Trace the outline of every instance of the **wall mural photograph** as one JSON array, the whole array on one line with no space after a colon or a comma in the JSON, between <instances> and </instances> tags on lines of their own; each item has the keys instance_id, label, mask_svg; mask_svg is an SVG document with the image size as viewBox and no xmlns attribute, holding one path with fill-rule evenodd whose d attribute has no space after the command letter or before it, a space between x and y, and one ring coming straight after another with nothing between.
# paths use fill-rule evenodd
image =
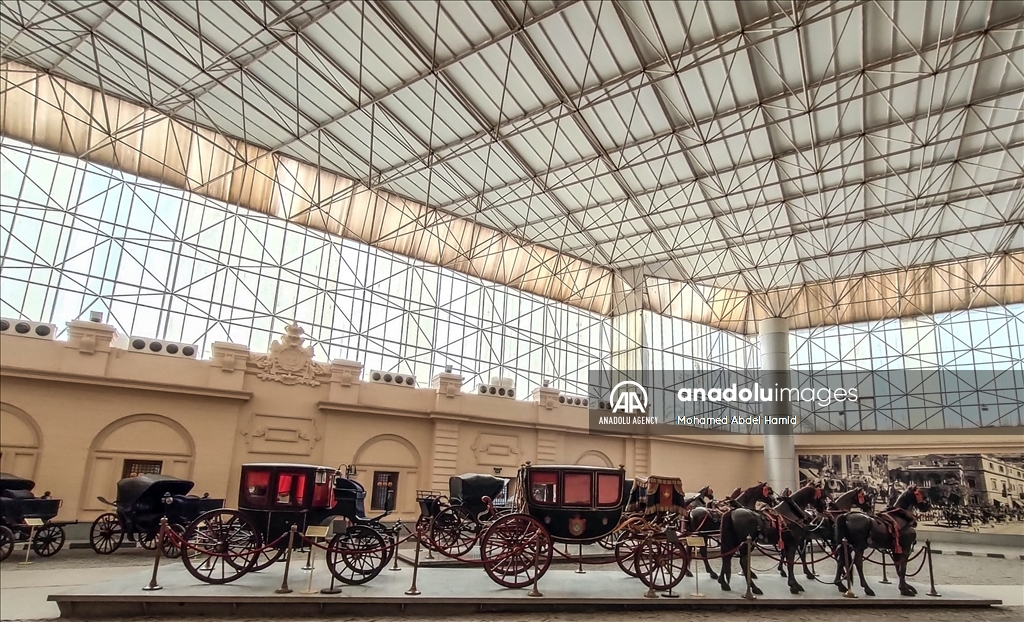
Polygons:
<instances>
[{"instance_id":1,"label":"wall mural photograph","mask_svg":"<svg viewBox=\"0 0 1024 622\"><path fill-rule=\"evenodd\" d=\"M962 528L997 528L1014 522L1011 532L1021 531L1024 518L1024 453L975 453L902 455L857 453L853 454L799 454L799 468L801 485L811 480L820 482L835 495L860 486L874 496L876 510L886 507L907 487L914 484L926 490L933 509L922 516L923 521L939 527Z\"/></svg>"}]
</instances>

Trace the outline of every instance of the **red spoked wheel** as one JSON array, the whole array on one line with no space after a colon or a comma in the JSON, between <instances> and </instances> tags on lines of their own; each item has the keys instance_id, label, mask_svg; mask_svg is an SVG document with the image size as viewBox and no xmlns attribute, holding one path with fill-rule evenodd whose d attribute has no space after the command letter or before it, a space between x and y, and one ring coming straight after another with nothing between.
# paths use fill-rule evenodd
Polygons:
<instances>
[{"instance_id":1,"label":"red spoked wheel","mask_svg":"<svg viewBox=\"0 0 1024 622\"><path fill-rule=\"evenodd\" d=\"M455 557L464 555L472 549L479 537L480 526L467 508L460 506L454 506L445 509L432 519L428 531L427 541L430 547L446 555Z\"/></svg>"},{"instance_id":2,"label":"red spoked wheel","mask_svg":"<svg viewBox=\"0 0 1024 622\"><path fill-rule=\"evenodd\" d=\"M597 543L600 547L606 550L613 551L619 534L615 533L607 535L600 539Z\"/></svg>"},{"instance_id":3,"label":"red spoked wheel","mask_svg":"<svg viewBox=\"0 0 1024 622\"><path fill-rule=\"evenodd\" d=\"M168 526L168 532L162 539L162 551L165 557L171 559L175 559L181 556L181 549L178 544L186 528L179 523L173 523Z\"/></svg>"},{"instance_id":4,"label":"red spoked wheel","mask_svg":"<svg viewBox=\"0 0 1024 622\"><path fill-rule=\"evenodd\" d=\"M649 537L639 543L634 552L634 568L639 579L648 587L658 591L671 589L680 583L687 571L689 562L689 554L685 546L678 542L671 542L666 539L658 537Z\"/></svg>"},{"instance_id":5,"label":"red spoked wheel","mask_svg":"<svg viewBox=\"0 0 1024 622\"><path fill-rule=\"evenodd\" d=\"M499 585L510 588L519 588L529 585L544 575L552 562L553 548L549 534L540 522L526 514L508 514L494 521L484 532L481 538L481 556L484 568L490 578Z\"/></svg>"},{"instance_id":6,"label":"red spoked wheel","mask_svg":"<svg viewBox=\"0 0 1024 622\"><path fill-rule=\"evenodd\" d=\"M345 533L336 534L331 541L326 554L328 567L336 579L350 585L360 585L368 582L377 576L387 565L394 545L375 530L364 526L356 525L348 528Z\"/></svg>"},{"instance_id":7,"label":"red spoked wheel","mask_svg":"<svg viewBox=\"0 0 1024 622\"><path fill-rule=\"evenodd\" d=\"M243 514L235 510L220 509L207 512L200 516L187 527L182 537L185 550L182 560L189 573L202 582L213 584L223 584L237 580L251 570L257 561L262 544L262 539L252 522Z\"/></svg>"},{"instance_id":8,"label":"red spoked wheel","mask_svg":"<svg viewBox=\"0 0 1024 622\"><path fill-rule=\"evenodd\" d=\"M286 545L261 550L258 554L256 561L251 570L253 572L258 572L266 569L279 561L284 557L287 547Z\"/></svg>"},{"instance_id":9,"label":"red spoked wheel","mask_svg":"<svg viewBox=\"0 0 1024 622\"><path fill-rule=\"evenodd\" d=\"M628 575L632 577L637 577L634 553L642 538L630 533L621 533L615 543L614 548L615 557L617 565Z\"/></svg>"}]
</instances>

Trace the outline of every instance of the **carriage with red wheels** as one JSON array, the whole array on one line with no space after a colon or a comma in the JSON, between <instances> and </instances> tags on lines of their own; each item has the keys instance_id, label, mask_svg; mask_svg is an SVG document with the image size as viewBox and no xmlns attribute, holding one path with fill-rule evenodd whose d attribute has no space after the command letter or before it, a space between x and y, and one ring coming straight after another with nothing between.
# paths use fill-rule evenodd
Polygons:
<instances>
[{"instance_id":1,"label":"carriage with red wheels","mask_svg":"<svg viewBox=\"0 0 1024 622\"><path fill-rule=\"evenodd\" d=\"M631 559L636 568L635 576L654 589L670 589L683 578L688 560L686 549L679 542L675 530L651 527L650 523L622 522L630 491L623 469L569 465L533 465L528 462L519 470L515 498L508 511L499 511L488 498L484 500L488 510L477 515L477 532L448 540L464 550L467 542L479 548L481 566L492 580L505 587L516 588L528 586L545 574L552 563L555 543L584 545L596 543L617 531L626 530L637 535L637 543L631 552ZM446 555L453 552L435 532L447 533L443 525L437 530L438 514L431 528L431 545Z\"/></svg>"},{"instance_id":2,"label":"carriage with red wheels","mask_svg":"<svg viewBox=\"0 0 1024 622\"><path fill-rule=\"evenodd\" d=\"M330 526L334 534L325 548L328 568L339 581L352 585L366 583L378 575L397 551L397 527L387 527L380 521L394 510L393 490L386 495L384 513L375 517L367 517L364 508L366 492L361 483L345 478L343 470L323 466L300 464L259 463L242 465L238 509L219 509L200 516L187 527L181 537L188 551L182 558L187 570L196 578L207 583L221 584L236 580L247 573L267 569L288 554L290 527L295 524L297 533L291 547L315 546L320 543L306 541L303 536L309 526Z\"/></svg>"}]
</instances>

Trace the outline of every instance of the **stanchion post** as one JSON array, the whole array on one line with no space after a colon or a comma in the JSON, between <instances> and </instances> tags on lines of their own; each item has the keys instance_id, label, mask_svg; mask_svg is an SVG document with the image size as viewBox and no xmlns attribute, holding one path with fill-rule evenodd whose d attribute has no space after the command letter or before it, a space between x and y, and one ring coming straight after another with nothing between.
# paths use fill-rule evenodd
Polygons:
<instances>
[{"instance_id":1,"label":"stanchion post","mask_svg":"<svg viewBox=\"0 0 1024 622\"><path fill-rule=\"evenodd\" d=\"M928 596L937 597L942 596L937 591L935 587L932 560L932 551L931 549L930 540L926 539L925 544L930 584L930 590L927 594Z\"/></svg>"},{"instance_id":2,"label":"stanchion post","mask_svg":"<svg viewBox=\"0 0 1024 622\"><path fill-rule=\"evenodd\" d=\"M310 538L309 550L307 554L307 558L305 566L302 567L302 570L307 571L313 571L313 549L316 547L311 543L315 540Z\"/></svg>"},{"instance_id":3,"label":"stanchion post","mask_svg":"<svg viewBox=\"0 0 1024 622\"><path fill-rule=\"evenodd\" d=\"M706 596L700 592L699 587L699 569L701 564L696 562L696 556L694 556L694 569L695 587L695 591L689 595L698 598Z\"/></svg>"},{"instance_id":4,"label":"stanchion post","mask_svg":"<svg viewBox=\"0 0 1024 622\"><path fill-rule=\"evenodd\" d=\"M577 574L585 574L586 572L583 567L582 561L583 553L582 548L582 544L579 544L578 569L574 572Z\"/></svg>"},{"instance_id":5,"label":"stanchion post","mask_svg":"<svg viewBox=\"0 0 1024 622\"><path fill-rule=\"evenodd\" d=\"M160 561L163 549L163 541L168 525L168 521L166 517L162 517L156 538L156 546L152 576L148 585L142 588L145 591L154 591L162 589L162 586L158 585L157 579Z\"/></svg>"},{"instance_id":6,"label":"stanchion post","mask_svg":"<svg viewBox=\"0 0 1024 622\"><path fill-rule=\"evenodd\" d=\"M293 523L289 529L288 542L286 553L285 567L284 574L281 586L274 592L278 594L286 594L292 592L288 584L289 574L295 535L298 527Z\"/></svg>"},{"instance_id":7,"label":"stanchion post","mask_svg":"<svg viewBox=\"0 0 1024 622\"><path fill-rule=\"evenodd\" d=\"M401 569L398 563L398 551L400 536L400 532L396 529L394 536L394 541L392 550L393 564L389 571L400 571Z\"/></svg>"},{"instance_id":8,"label":"stanchion post","mask_svg":"<svg viewBox=\"0 0 1024 622\"><path fill-rule=\"evenodd\" d=\"M311 538L309 543L310 547L310 555L308 559L309 569L307 588L300 593L306 594L314 594L318 592L312 588L314 569L314 565L313 561L315 557L315 542L316 538Z\"/></svg>"},{"instance_id":9,"label":"stanchion post","mask_svg":"<svg viewBox=\"0 0 1024 622\"><path fill-rule=\"evenodd\" d=\"M853 561L848 540L844 538L842 544L844 551L845 566L844 570L846 574L847 591L842 595L847 598L857 598L856 594L852 590L852 577Z\"/></svg>"},{"instance_id":10,"label":"stanchion post","mask_svg":"<svg viewBox=\"0 0 1024 622\"><path fill-rule=\"evenodd\" d=\"M884 552L881 553L881 558L882 572L883 576L879 583L883 584L891 584L891 582L887 577L887 569L886 556Z\"/></svg>"},{"instance_id":11,"label":"stanchion post","mask_svg":"<svg viewBox=\"0 0 1024 622\"><path fill-rule=\"evenodd\" d=\"M413 596L422 594L417 587L417 581L421 543L419 538L416 538L416 548L415 546L412 580L411 587L404 593L407 595ZM397 557L397 549L395 553Z\"/></svg>"},{"instance_id":12,"label":"stanchion post","mask_svg":"<svg viewBox=\"0 0 1024 622\"><path fill-rule=\"evenodd\" d=\"M540 572L539 571L539 551L541 547L540 534L538 531L535 535L535 540L539 541L535 543L534 564L535 574L531 591L527 595L530 597L541 597L544 595L539 591L538 584Z\"/></svg>"},{"instance_id":13,"label":"stanchion post","mask_svg":"<svg viewBox=\"0 0 1024 622\"><path fill-rule=\"evenodd\" d=\"M747 560L745 572L746 584L746 591L743 598L749 600L756 600L756 596L752 593L752 581L751 574L752 554L753 544L751 536L747 536L745 544L746 546L746 558Z\"/></svg>"}]
</instances>

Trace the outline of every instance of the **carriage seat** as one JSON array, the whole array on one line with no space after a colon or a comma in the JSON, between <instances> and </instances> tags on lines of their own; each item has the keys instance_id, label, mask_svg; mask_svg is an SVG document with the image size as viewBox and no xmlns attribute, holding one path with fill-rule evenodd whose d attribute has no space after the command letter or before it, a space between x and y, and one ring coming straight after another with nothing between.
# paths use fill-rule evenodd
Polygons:
<instances>
[{"instance_id":1,"label":"carriage seat","mask_svg":"<svg viewBox=\"0 0 1024 622\"><path fill-rule=\"evenodd\" d=\"M29 490L5 490L0 491L0 497L15 499L34 499L35 495Z\"/></svg>"},{"instance_id":2,"label":"carriage seat","mask_svg":"<svg viewBox=\"0 0 1024 622\"><path fill-rule=\"evenodd\" d=\"M449 479L450 502L454 505L462 505L475 515L488 510L487 505L481 500L485 495L493 500L505 489L506 480L491 475L470 473L459 476L454 476Z\"/></svg>"},{"instance_id":3,"label":"carriage seat","mask_svg":"<svg viewBox=\"0 0 1024 622\"><path fill-rule=\"evenodd\" d=\"M358 482L342 477L336 477L334 484L334 493L337 511L339 515L352 520L366 518L364 503L366 492L364 487Z\"/></svg>"}]
</instances>

